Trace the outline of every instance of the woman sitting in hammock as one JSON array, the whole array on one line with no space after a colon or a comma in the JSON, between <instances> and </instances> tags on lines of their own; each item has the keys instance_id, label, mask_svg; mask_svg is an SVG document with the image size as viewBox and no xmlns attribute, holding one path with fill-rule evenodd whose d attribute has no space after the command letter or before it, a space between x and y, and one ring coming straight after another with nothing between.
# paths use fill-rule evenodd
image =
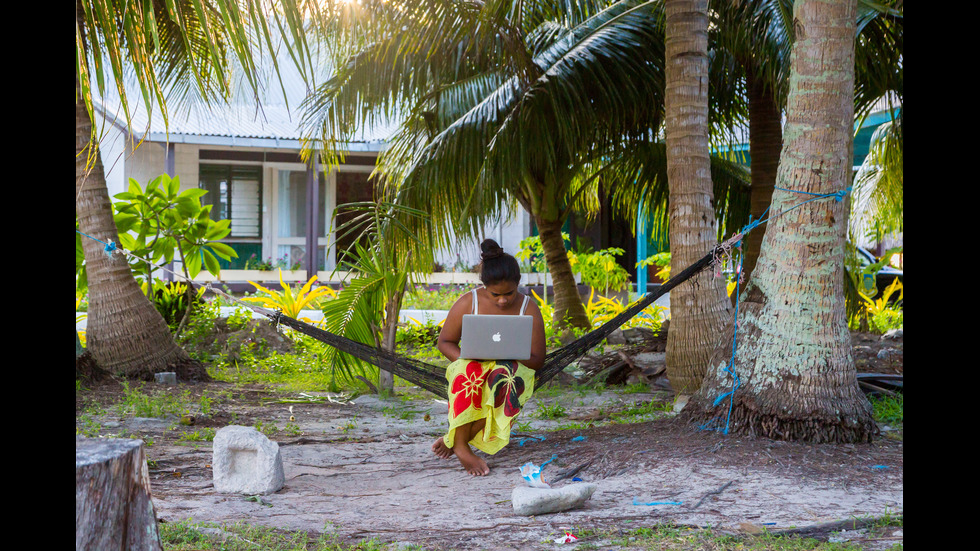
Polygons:
<instances>
[{"instance_id":1,"label":"woman sitting in hammock","mask_svg":"<svg viewBox=\"0 0 980 551\"><path fill-rule=\"evenodd\" d=\"M495 454L509 442L512 423L533 391L536 370L543 365L546 353L544 323L537 304L519 291L520 273L518 262L490 238L481 243L481 265L480 276L483 286L461 296L449 311L438 340L438 349L452 362L447 368L449 404L449 429L446 435L436 440L431 449L438 456L446 460L455 454L466 471L475 476L489 474L488 464L471 450L470 444L488 454ZM527 315L532 317L532 341L530 358L526 360L487 360L459 358L463 314Z\"/></svg>"}]
</instances>

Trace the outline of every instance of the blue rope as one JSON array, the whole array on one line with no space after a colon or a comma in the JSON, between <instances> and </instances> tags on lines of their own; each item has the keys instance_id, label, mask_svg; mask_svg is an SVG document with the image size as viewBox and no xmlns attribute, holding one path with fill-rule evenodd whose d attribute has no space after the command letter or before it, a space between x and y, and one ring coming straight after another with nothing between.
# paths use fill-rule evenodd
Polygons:
<instances>
[{"instance_id":1,"label":"blue rope","mask_svg":"<svg viewBox=\"0 0 980 551\"><path fill-rule=\"evenodd\" d=\"M116 243L112 242L107 243L78 230L76 230L77 233L100 243L104 245L104 252L110 257L117 249Z\"/></svg>"},{"instance_id":2,"label":"blue rope","mask_svg":"<svg viewBox=\"0 0 980 551\"><path fill-rule=\"evenodd\" d=\"M732 341L732 353L726 371L733 377L732 390L719 396L713 403L713 407L717 407L726 397L729 398L729 409L727 415L724 429L719 431L726 435L729 433L731 414L733 410L734 394L736 390L740 387L740 379L734 369L734 364L737 348L738 315L738 311L740 292L743 255L740 255L739 260L736 279L736 290L735 313L734 319L735 323ZM716 430L707 423L701 425L700 430ZM737 246L741 246L741 240L738 241Z\"/></svg>"},{"instance_id":3,"label":"blue rope","mask_svg":"<svg viewBox=\"0 0 980 551\"><path fill-rule=\"evenodd\" d=\"M682 505L683 502L666 501L656 502L639 502L634 496L632 504L636 506L646 506L669 505Z\"/></svg>"},{"instance_id":4,"label":"blue rope","mask_svg":"<svg viewBox=\"0 0 980 551\"><path fill-rule=\"evenodd\" d=\"M711 426L712 422L705 423L700 426L699 430L717 430L726 436L729 432L731 415L733 410L734 394L741 385L740 379L734 369L735 357L737 350L738 315L741 281L738 276L736 280L735 321L732 343L732 353L725 371L732 376L732 389L716 398L713 404L715 408L727 398L729 399L729 406L724 429L717 429ZM834 198L836 202L841 202L846 194L852 191L851 187L828 194L821 194L778 187L773 188L783 191L813 196L813 197L775 215L770 218L775 218L813 201L826 198ZM758 220L753 221L750 215L748 224L741 229L739 233L742 238L757 227L769 220L766 216L770 209L771 205L760 216ZM743 257L740 255L737 274L741 274ZM741 247L741 237L733 246Z\"/></svg>"},{"instance_id":5,"label":"blue rope","mask_svg":"<svg viewBox=\"0 0 980 551\"><path fill-rule=\"evenodd\" d=\"M783 188L774 186L774 188L783 191L814 196L817 198L825 198L834 197L836 202L842 201L844 196L852 190L852 186L847 188L830 194L822 194L798 190Z\"/></svg>"}]
</instances>

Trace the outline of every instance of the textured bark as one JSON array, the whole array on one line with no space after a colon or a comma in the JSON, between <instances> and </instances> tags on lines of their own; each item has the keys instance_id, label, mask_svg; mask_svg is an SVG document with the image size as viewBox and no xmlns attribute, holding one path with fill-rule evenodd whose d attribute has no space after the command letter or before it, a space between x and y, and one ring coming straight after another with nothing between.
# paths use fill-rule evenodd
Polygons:
<instances>
[{"instance_id":1,"label":"textured bark","mask_svg":"<svg viewBox=\"0 0 980 551\"><path fill-rule=\"evenodd\" d=\"M124 257L118 253L110 257L105 254L103 245L93 239L82 238L89 284L89 306L87 322L87 350L102 369L115 373L147 379L157 372L174 371L184 380L207 380L208 376L203 366L193 360L175 343L163 318L143 294ZM78 76L76 72L76 214L81 232L104 242L120 242L113 218L113 212L106 185L103 165L96 144L92 139L92 123L81 96Z\"/></svg>"},{"instance_id":2,"label":"textured bark","mask_svg":"<svg viewBox=\"0 0 980 551\"><path fill-rule=\"evenodd\" d=\"M555 299L553 314L553 321L557 327L564 329L568 327L589 328L590 324L575 282L574 277L561 234L561 223L548 221L536 217L535 221L538 228L546 262L553 281Z\"/></svg>"},{"instance_id":3,"label":"textured bark","mask_svg":"<svg viewBox=\"0 0 980 551\"><path fill-rule=\"evenodd\" d=\"M770 206L782 147L782 137L781 114L771 87L749 69L747 79L749 110L751 170L750 207L753 220L759 220ZM746 278L750 277L758 260L766 224L762 224L750 232L743 241L743 260L742 269Z\"/></svg>"},{"instance_id":4,"label":"textured bark","mask_svg":"<svg viewBox=\"0 0 980 551\"><path fill-rule=\"evenodd\" d=\"M724 419L730 409L728 398L715 405L716 398L732 389L733 379L726 370L731 356L733 334L737 326L737 350L733 367L741 382L731 402L730 432L816 442L869 442L877 433L870 405L858 386L845 315L842 276L848 203L828 198L813 200L794 210L788 210L812 197L778 190L773 195L772 213L783 213L773 220L765 234L759 261L739 304L738 319L712 357L712 366L701 388L684 410L697 422ZM788 115L776 186L819 194L834 193L849 187L851 179L855 0L832 2L809 0L795 3L796 42L793 50Z\"/></svg>"},{"instance_id":5,"label":"textured bark","mask_svg":"<svg viewBox=\"0 0 980 551\"><path fill-rule=\"evenodd\" d=\"M141 440L76 438L76 550L136 549L145 550L162 550L153 504L145 454Z\"/></svg>"},{"instance_id":6,"label":"textured bark","mask_svg":"<svg viewBox=\"0 0 980 551\"><path fill-rule=\"evenodd\" d=\"M666 2L666 124L667 170L670 199L670 217L669 230L672 266L678 270L695 262L717 244L717 237L708 135L708 113L707 0L674 0ZM702 273L671 291L671 317L666 360L668 378L675 391L689 393L698 388L706 371L709 359L724 326L731 318L732 305L725 292L725 282L709 271Z\"/></svg>"},{"instance_id":7,"label":"textured bark","mask_svg":"<svg viewBox=\"0 0 980 551\"><path fill-rule=\"evenodd\" d=\"M385 325L382 330L383 337L382 348L389 351L394 352L396 347L398 313L400 309L404 293L392 293L387 302L385 308ZM394 373L379 368L379 389L385 392L390 396L394 395Z\"/></svg>"}]
</instances>

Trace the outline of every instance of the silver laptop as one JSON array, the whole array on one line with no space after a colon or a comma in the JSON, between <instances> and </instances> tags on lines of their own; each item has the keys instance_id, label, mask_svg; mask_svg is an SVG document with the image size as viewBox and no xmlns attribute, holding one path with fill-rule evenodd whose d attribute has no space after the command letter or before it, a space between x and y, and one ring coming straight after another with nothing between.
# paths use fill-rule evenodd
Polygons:
<instances>
[{"instance_id":1,"label":"silver laptop","mask_svg":"<svg viewBox=\"0 0 980 551\"><path fill-rule=\"evenodd\" d=\"M461 348L460 358L482 360L502 359L517 360L526 360L531 357L532 317L525 315L479 315L467 314L462 317Z\"/></svg>"}]
</instances>

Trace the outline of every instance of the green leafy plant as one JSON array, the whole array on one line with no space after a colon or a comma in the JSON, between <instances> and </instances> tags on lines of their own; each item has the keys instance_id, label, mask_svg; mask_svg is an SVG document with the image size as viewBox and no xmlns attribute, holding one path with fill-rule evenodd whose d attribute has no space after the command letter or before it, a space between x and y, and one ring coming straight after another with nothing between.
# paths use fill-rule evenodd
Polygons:
<instances>
[{"instance_id":1,"label":"green leafy plant","mask_svg":"<svg viewBox=\"0 0 980 551\"><path fill-rule=\"evenodd\" d=\"M434 324L427 320L424 324L410 317L407 323L399 325L399 329L397 333L396 340L398 344L413 348L436 346L439 333L440 333L443 321Z\"/></svg>"},{"instance_id":2,"label":"green leafy plant","mask_svg":"<svg viewBox=\"0 0 980 551\"><path fill-rule=\"evenodd\" d=\"M441 285L443 286L427 287L419 286L409 289L406 293L403 302L403 308L407 308L425 310L449 310L459 297L466 292L472 289L472 286L458 285Z\"/></svg>"},{"instance_id":3,"label":"green leafy plant","mask_svg":"<svg viewBox=\"0 0 980 551\"><path fill-rule=\"evenodd\" d=\"M248 270L271 271L275 268L270 259L263 261L258 259L256 254L252 254L245 262L243 269Z\"/></svg>"},{"instance_id":4,"label":"green leafy plant","mask_svg":"<svg viewBox=\"0 0 980 551\"><path fill-rule=\"evenodd\" d=\"M555 403L553 404L539 404L535 414L538 418L545 419L558 419L566 416L568 411L559 403Z\"/></svg>"},{"instance_id":5,"label":"green leafy plant","mask_svg":"<svg viewBox=\"0 0 980 551\"><path fill-rule=\"evenodd\" d=\"M877 396L871 397L870 401L874 410L874 417L878 422L893 425L902 424L904 420L904 397L901 393L894 396Z\"/></svg>"},{"instance_id":6,"label":"green leafy plant","mask_svg":"<svg viewBox=\"0 0 980 551\"><path fill-rule=\"evenodd\" d=\"M661 252L650 256L636 263L637 267L657 266L659 269L654 275L664 281L670 279L671 270L670 266L671 258L671 252Z\"/></svg>"},{"instance_id":7,"label":"green leafy plant","mask_svg":"<svg viewBox=\"0 0 980 551\"><path fill-rule=\"evenodd\" d=\"M603 289L603 294L608 294L609 290L620 291L629 288L630 274L617 262L615 257L624 254L624 249L612 247L598 251L577 253L570 256L573 271L581 274L581 282L594 288Z\"/></svg>"},{"instance_id":8,"label":"green leafy plant","mask_svg":"<svg viewBox=\"0 0 980 551\"><path fill-rule=\"evenodd\" d=\"M189 442L213 442L216 432L214 428L207 427L200 430L182 434L177 441L178 443Z\"/></svg>"},{"instance_id":9,"label":"green leafy plant","mask_svg":"<svg viewBox=\"0 0 980 551\"><path fill-rule=\"evenodd\" d=\"M188 292L188 285L180 282L167 282L159 279L155 279L150 282L143 282L143 290L150 298L155 307L164 319L172 331L176 331L190 309L203 303L204 288L198 288L196 292ZM151 291L148 287L152 287Z\"/></svg>"},{"instance_id":10,"label":"green leafy plant","mask_svg":"<svg viewBox=\"0 0 980 551\"><path fill-rule=\"evenodd\" d=\"M849 326L852 330L869 331L873 330L869 324L871 320L867 306L867 299L877 294L877 274L888 262L893 255L902 252L903 248L899 247L888 250L878 261L871 264L864 264L862 257L853 243L853 239L849 238L846 244L844 279L845 310ZM898 303L887 307L896 311ZM894 314L884 314L884 316L894 317Z\"/></svg>"},{"instance_id":11,"label":"green leafy plant","mask_svg":"<svg viewBox=\"0 0 980 551\"><path fill-rule=\"evenodd\" d=\"M398 315L407 287L415 285L409 276L421 266L432 267L431 236L413 234L404 223L406 219L428 220L427 213L384 201L348 203L340 206L335 216L349 216L348 220L337 227L338 238L355 237L353 243L345 252L343 265L353 277L335 299L326 303L323 309L325 330L362 343L392 351L396 348ZM332 367L330 385L336 385L335 376L349 379L370 369L362 360L331 347L327 352L327 360Z\"/></svg>"},{"instance_id":12,"label":"green leafy plant","mask_svg":"<svg viewBox=\"0 0 980 551\"><path fill-rule=\"evenodd\" d=\"M521 265L522 271L530 273L543 273L548 271L542 243L539 234L522 239L519 244L519 250L515 253L515 257ZM568 234L562 233L563 239L568 239Z\"/></svg>"},{"instance_id":13,"label":"green leafy plant","mask_svg":"<svg viewBox=\"0 0 980 551\"><path fill-rule=\"evenodd\" d=\"M903 328L903 310L901 306L904 293L903 286L899 279L895 278L892 283L885 288L880 298L875 299L859 294L864 304L863 312L858 315L865 316L868 329L873 332L882 334L892 329ZM897 298L893 298L897 292Z\"/></svg>"},{"instance_id":14,"label":"green leafy plant","mask_svg":"<svg viewBox=\"0 0 980 551\"><path fill-rule=\"evenodd\" d=\"M334 290L326 286L320 286L315 289L311 288L317 279L315 275L300 288L294 289L284 281L281 269L279 269L279 279L282 290L278 291L270 289L252 281L248 282L258 290L263 292L268 296L260 296L248 297L243 300L260 304L268 308L281 310L285 315L300 320L300 313L303 309L320 307L320 301L325 298L334 298L338 296ZM310 322L309 318L302 318L303 321Z\"/></svg>"},{"instance_id":15,"label":"green leafy plant","mask_svg":"<svg viewBox=\"0 0 980 551\"><path fill-rule=\"evenodd\" d=\"M123 400L115 406L120 415L132 415L136 417L151 417L160 418L170 416L180 417L189 411L190 404L189 391L185 391L180 394L175 394L166 392L150 393L144 393L142 385L134 390L130 388L128 382L123 381Z\"/></svg>"},{"instance_id":16,"label":"green leafy plant","mask_svg":"<svg viewBox=\"0 0 980 551\"><path fill-rule=\"evenodd\" d=\"M161 175L149 182L144 190L136 180L130 179L128 191L113 196L120 201L113 204L116 212L114 217L122 247L145 260L134 259L132 267L136 274L148 278L153 268L151 264L166 264L180 259L186 279L193 279L204 269L216 276L220 273L219 259L230 260L238 255L229 245L217 241L230 234L230 220L211 220L211 205L201 206L200 198L208 191L195 188L180 192L180 178Z\"/></svg>"}]
</instances>

